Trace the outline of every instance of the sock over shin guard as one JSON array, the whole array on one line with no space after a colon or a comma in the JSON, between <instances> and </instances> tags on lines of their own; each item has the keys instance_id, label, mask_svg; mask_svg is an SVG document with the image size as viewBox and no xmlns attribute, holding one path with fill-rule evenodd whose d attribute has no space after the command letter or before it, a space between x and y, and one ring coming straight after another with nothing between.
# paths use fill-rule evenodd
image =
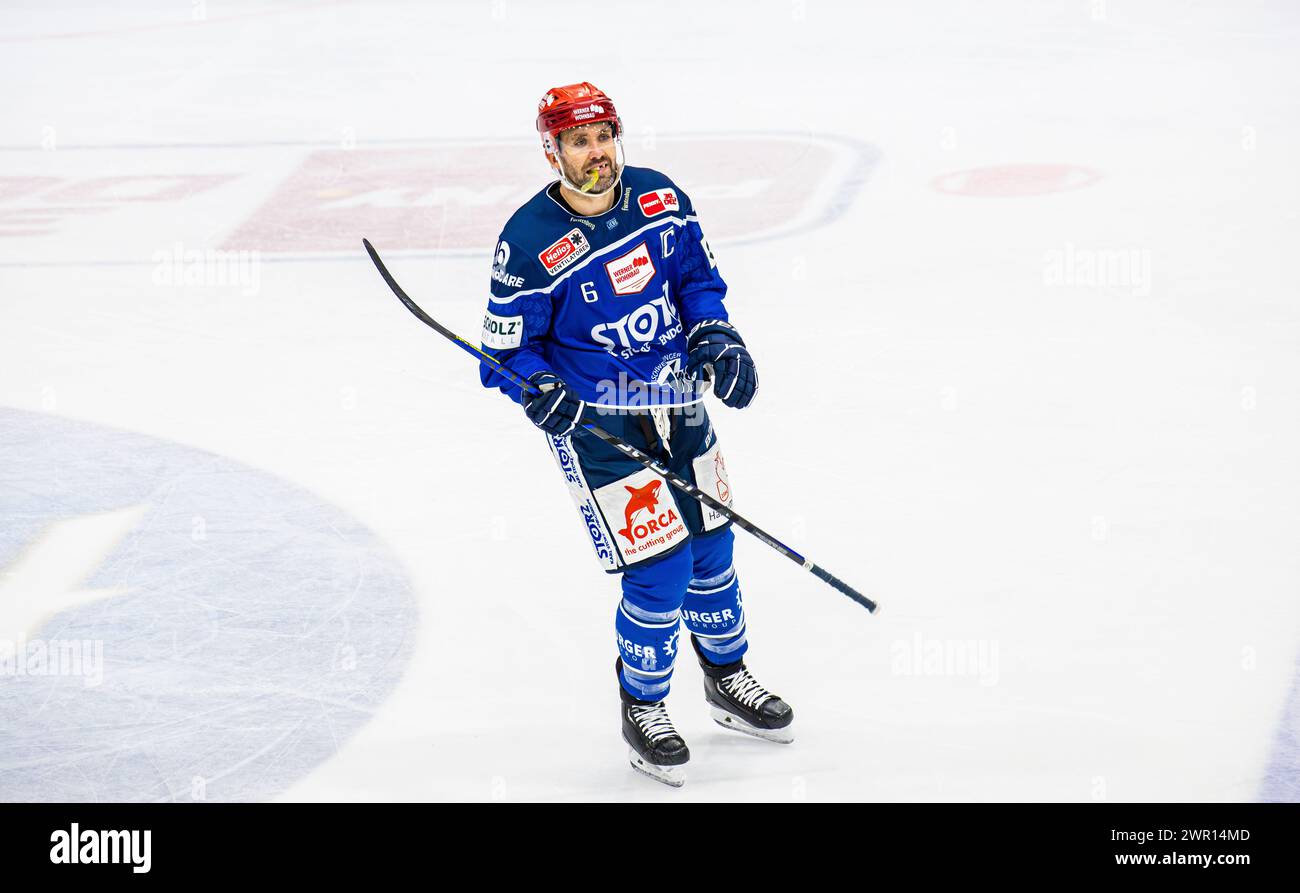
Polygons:
<instances>
[{"instance_id":1,"label":"sock over shin guard","mask_svg":"<svg viewBox=\"0 0 1300 893\"><path fill-rule=\"evenodd\" d=\"M617 612L615 626L622 666L620 680L625 690L640 700L659 701L668 693L677 650L682 600L691 576L692 562L690 548L680 548L677 552L648 566L629 567L622 579L623 596Z\"/></svg>"},{"instance_id":2,"label":"sock over shin guard","mask_svg":"<svg viewBox=\"0 0 1300 893\"><path fill-rule=\"evenodd\" d=\"M730 529L710 537L697 539L694 544L694 570L681 610L682 620L686 627L696 638L706 658L715 664L727 664L740 660L747 649L744 612L738 580L731 558L733 538Z\"/></svg>"},{"instance_id":3,"label":"sock over shin guard","mask_svg":"<svg viewBox=\"0 0 1300 893\"><path fill-rule=\"evenodd\" d=\"M628 602L625 598L620 604L616 620L616 632L622 664L621 683L628 692L640 700L660 701L668 692L676 657L680 623L677 610L668 615L650 615Z\"/></svg>"}]
</instances>

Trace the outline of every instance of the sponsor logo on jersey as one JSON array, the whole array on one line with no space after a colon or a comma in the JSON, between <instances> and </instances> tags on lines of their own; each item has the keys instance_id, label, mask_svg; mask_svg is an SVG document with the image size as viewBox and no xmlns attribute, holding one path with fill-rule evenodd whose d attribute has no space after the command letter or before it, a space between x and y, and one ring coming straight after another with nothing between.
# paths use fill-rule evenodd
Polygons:
<instances>
[{"instance_id":1,"label":"sponsor logo on jersey","mask_svg":"<svg viewBox=\"0 0 1300 893\"><path fill-rule=\"evenodd\" d=\"M503 317L488 311L484 316L481 338L483 344L496 350L506 350L521 347L523 332L523 316Z\"/></svg>"},{"instance_id":2,"label":"sponsor logo on jersey","mask_svg":"<svg viewBox=\"0 0 1300 893\"><path fill-rule=\"evenodd\" d=\"M720 445L715 441L711 447L692 461L692 469L694 473L696 486L704 492L729 508L733 507L732 495L724 459L720 450ZM728 521L726 516L706 504L701 504L703 527L704 531L711 531L725 525Z\"/></svg>"},{"instance_id":3,"label":"sponsor logo on jersey","mask_svg":"<svg viewBox=\"0 0 1300 893\"><path fill-rule=\"evenodd\" d=\"M652 217L667 211L679 211L679 202L674 189L660 189L641 194L638 198L638 202L643 213L646 217Z\"/></svg>"},{"instance_id":4,"label":"sponsor logo on jersey","mask_svg":"<svg viewBox=\"0 0 1300 893\"><path fill-rule=\"evenodd\" d=\"M645 672L656 672L662 667L670 670L677 652L680 628L674 630L661 642L662 656L652 643L637 642L616 631L616 637L626 665L636 667Z\"/></svg>"},{"instance_id":5,"label":"sponsor logo on jersey","mask_svg":"<svg viewBox=\"0 0 1300 893\"><path fill-rule=\"evenodd\" d=\"M538 255L540 261L549 273L554 276L571 266L575 261L590 250L591 244L578 228L574 228Z\"/></svg>"},{"instance_id":6,"label":"sponsor logo on jersey","mask_svg":"<svg viewBox=\"0 0 1300 893\"><path fill-rule=\"evenodd\" d=\"M622 525L616 532L616 544L628 564L663 553L672 548L688 534L686 524L676 509L676 504L665 481L649 469L642 470L598 489L595 497L606 518L610 518L610 526Z\"/></svg>"},{"instance_id":7,"label":"sponsor logo on jersey","mask_svg":"<svg viewBox=\"0 0 1300 893\"><path fill-rule=\"evenodd\" d=\"M583 480L579 474L576 462L570 449L568 437L552 435L550 439L559 465L568 484L582 486Z\"/></svg>"},{"instance_id":8,"label":"sponsor logo on jersey","mask_svg":"<svg viewBox=\"0 0 1300 893\"><path fill-rule=\"evenodd\" d=\"M598 558L604 563L609 563L615 561L612 548L605 535L603 524L597 514L595 507L589 497L578 506Z\"/></svg>"},{"instance_id":9,"label":"sponsor logo on jersey","mask_svg":"<svg viewBox=\"0 0 1300 893\"><path fill-rule=\"evenodd\" d=\"M736 618L734 612L730 609L723 609L719 611L707 612L700 612L682 609L682 619L697 626L728 624L734 623Z\"/></svg>"},{"instance_id":10,"label":"sponsor logo on jersey","mask_svg":"<svg viewBox=\"0 0 1300 893\"><path fill-rule=\"evenodd\" d=\"M514 275L507 273L507 267L510 255L510 246L503 240L499 242L494 261L492 275L493 280L509 288L518 288L524 285L524 277L520 275Z\"/></svg>"},{"instance_id":11,"label":"sponsor logo on jersey","mask_svg":"<svg viewBox=\"0 0 1300 893\"><path fill-rule=\"evenodd\" d=\"M554 454L574 500L579 510L597 558L606 570L618 569L620 560L595 503L593 497L586 484L571 448L570 438L551 436L549 440Z\"/></svg>"},{"instance_id":12,"label":"sponsor logo on jersey","mask_svg":"<svg viewBox=\"0 0 1300 893\"><path fill-rule=\"evenodd\" d=\"M643 486L636 488L630 486L625 488L631 495L625 506L624 512L625 528L617 531L631 543L635 544L636 538L632 531L634 519L643 511L649 514L648 524L655 525L655 509L658 503L658 494L662 486L662 481L654 480ZM646 529L653 532L653 526Z\"/></svg>"},{"instance_id":13,"label":"sponsor logo on jersey","mask_svg":"<svg viewBox=\"0 0 1300 893\"><path fill-rule=\"evenodd\" d=\"M668 284L664 283L663 294L614 321L599 323L592 328L590 333L593 340L610 352L628 359L635 353L647 353L654 344L665 346L681 333L682 325L669 295Z\"/></svg>"},{"instance_id":14,"label":"sponsor logo on jersey","mask_svg":"<svg viewBox=\"0 0 1300 893\"><path fill-rule=\"evenodd\" d=\"M630 251L604 264L615 294L620 295L634 294L642 292L657 272L650 255L647 244L643 241Z\"/></svg>"},{"instance_id":15,"label":"sponsor logo on jersey","mask_svg":"<svg viewBox=\"0 0 1300 893\"><path fill-rule=\"evenodd\" d=\"M638 667L644 671L651 672L657 670L659 666L659 658L654 646L650 644L643 644L624 637L621 633L616 632L618 643L623 654L624 662Z\"/></svg>"},{"instance_id":16,"label":"sponsor logo on jersey","mask_svg":"<svg viewBox=\"0 0 1300 893\"><path fill-rule=\"evenodd\" d=\"M665 355L652 371L647 380L664 386L667 390L685 395L692 395L696 390L691 380L686 377L682 369L682 363L684 358L682 353L674 351Z\"/></svg>"}]
</instances>

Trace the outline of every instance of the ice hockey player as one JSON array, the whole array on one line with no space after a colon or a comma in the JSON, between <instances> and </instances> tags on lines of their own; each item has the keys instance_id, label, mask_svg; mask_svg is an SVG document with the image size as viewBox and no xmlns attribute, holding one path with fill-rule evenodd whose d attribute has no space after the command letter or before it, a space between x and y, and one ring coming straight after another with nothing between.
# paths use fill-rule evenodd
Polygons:
<instances>
[{"instance_id":1,"label":"ice hockey player","mask_svg":"<svg viewBox=\"0 0 1300 893\"><path fill-rule=\"evenodd\" d=\"M536 125L548 160L558 179L532 197L507 222L497 242L482 347L535 387L530 394L484 365L481 380L520 402L528 418L542 431L578 506L588 536L606 572L622 574L622 598L615 616L622 729L633 767L669 785L682 785L690 752L665 708L683 623L704 672L705 697L714 719L723 726L773 741L792 742L793 710L752 676L743 659L747 648L745 615L733 559L733 535L726 517L675 491L664 479L581 428L583 417L651 455L728 506L732 496L717 438L702 402L709 386L725 406L740 409L749 405L759 385L755 364L722 304L726 290L688 195L656 170L624 166L621 121L609 96L586 82L550 89L539 103Z\"/></svg>"}]
</instances>

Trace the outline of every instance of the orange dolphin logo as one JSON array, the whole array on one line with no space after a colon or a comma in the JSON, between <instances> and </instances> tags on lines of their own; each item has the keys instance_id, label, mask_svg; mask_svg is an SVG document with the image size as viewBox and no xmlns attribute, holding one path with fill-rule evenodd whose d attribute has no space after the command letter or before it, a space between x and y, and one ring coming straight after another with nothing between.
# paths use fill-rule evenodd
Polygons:
<instances>
[{"instance_id":1,"label":"orange dolphin logo","mask_svg":"<svg viewBox=\"0 0 1300 893\"><path fill-rule=\"evenodd\" d=\"M639 488L624 485L631 496L625 508L625 528L618 532L626 538L635 546L635 538L632 533L632 520L639 511L647 510L653 513L658 501L657 495L662 482L658 480L654 480Z\"/></svg>"}]
</instances>

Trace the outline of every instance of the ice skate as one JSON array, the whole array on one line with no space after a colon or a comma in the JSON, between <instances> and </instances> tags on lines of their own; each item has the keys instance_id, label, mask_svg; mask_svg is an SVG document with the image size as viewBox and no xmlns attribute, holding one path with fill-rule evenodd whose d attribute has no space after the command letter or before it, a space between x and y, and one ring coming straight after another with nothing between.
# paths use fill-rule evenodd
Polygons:
<instances>
[{"instance_id":1,"label":"ice skate","mask_svg":"<svg viewBox=\"0 0 1300 893\"><path fill-rule=\"evenodd\" d=\"M701 650L696 637L692 635L691 639L704 673L704 687L712 718L719 726L778 743L791 743L794 739L792 725L794 715L792 708L780 698L763 687L751 674L742 660L726 665L712 664Z\"/></svg>"},{"instance_id":2,"label":"ice skate","mask_svg":"<svg viewBox=\"0 0 1300 893\"><path fill-rule=\"evenodd\" d=\"M681 787L685 781L685 770L690 756L688 747L669 719L664 701L646 702L635 698L620 685L622 734L629 747L628 760L635 770L673 787Z\"/></svg>"}]
</instances>

